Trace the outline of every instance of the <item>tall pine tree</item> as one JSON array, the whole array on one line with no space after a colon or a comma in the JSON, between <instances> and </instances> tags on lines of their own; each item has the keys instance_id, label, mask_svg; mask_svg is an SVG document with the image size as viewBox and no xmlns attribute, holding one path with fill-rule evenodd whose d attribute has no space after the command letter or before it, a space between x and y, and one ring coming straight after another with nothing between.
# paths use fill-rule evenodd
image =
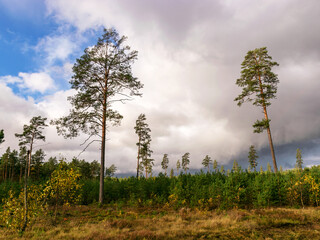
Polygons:
<instances>
[{"instance_id":1,"label":"tall pine tree","mask_svg":"<svg viewBox=\"0 0 320 240\"><path fill-rule=\"evenodd\" d=\"M78 92L73 96L68 98L73 107L68 116L67 116L51 122L57 126L57 131L65 137L70 138L78 136L81 131L89 135L88 141L91 140L87 146L94 142L100 142L101 146L100 148L101 152L99 200L100 204L104 202L103 193L104 188L105 156L106 132L108 122L114 125L119 125L122 117L119 113L111 108L112 104L116 102L124 102L133 98L131 96L141 96L139 91L143 86L132 74L131 66L137 58L137 51L131 51L129 46L125 45L126 37L120 37L115 29L104 29L103 35L98 40L97 44L89 48L85 49L84 54L77 60L73 67L73 75L71 81L71 88ZM92 137L98 138L92 140Z\"/></svg>"},{"instance_id":2,"label":"tall pine tree","mask_svg":"<svg viewBox=\"0 0 320 240\"><path fill-rule=\"evenodd\" d=\"M234 99L240 107L245 101L253 101L253 105L261 107L263 111L264 115L264 119L256 121L253 126L256 133L260 133L267 129L270 148L275 172L277 172L277 166L273 143L271 133L270 124L270 120L267 111L267 107L271 105L270 99L276 98L277 86L279 82L277 75L271 71L272 67L279 66L277 62L272 61L272 57L268 55L267 47L263 47L248 52L242 64L242 69L240 78L236 82L237 85L242 88L242 93Z\"/></svg>"}]
</instances>

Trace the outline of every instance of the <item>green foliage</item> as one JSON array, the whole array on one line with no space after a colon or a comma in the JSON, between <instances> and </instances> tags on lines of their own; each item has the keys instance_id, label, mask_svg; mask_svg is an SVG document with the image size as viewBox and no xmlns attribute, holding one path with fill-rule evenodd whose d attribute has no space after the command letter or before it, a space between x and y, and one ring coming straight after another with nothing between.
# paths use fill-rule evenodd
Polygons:
<instances>
[{"instance_id":1,"label":"green foliage","mask_svg":"<svg viewBox=\"0 0 320 240\"><path fill-rule=\"evenodd\" d=\"M218 170L218 164L217 160L214 160L213 163L213 168L215 171L216 173Z\"/></svg>"},{"instance_id":2,"label":"green foliage","mask_svg":"<svg viewBox=\"0 0 320 240\"><path fill-rule=\"evenodd\" d=\"M223 174L225 174L224 166L222 165L221 164L220 172Z\"/></svg>"},{"instance_id":3,"label":"green foliage","mask_svg":"<svg viewBox=\"0 0 320 240\"><path fill-rule=\"evenodd\" d=\"M271 166L269 162L267 164L267 172L270 172L268 173L272 172Z\"/></svg>"},{"instance_id":4,"label":"green foliage","mask_svg":"<svg viewBox=\"0 0 320 240\"><path fill-rule=\"evenodd\" d=\"M67 164L63 161L61 161L58 166L57 170L54 170L50 178L47 182L42 194L44 199L51 205L66 205L66 206L79 203L81 198L81 185L79 181L80 177L80 173L76 170L72 168L68 168Z\"/></svg>"},{"instance_id":5,"label":"green foliage","mask_svg":"<svg viewBox=\"0 0 320 240\"><path fill-rule=\"evenodd\" d=\"M212 164L212 162L211 158L207 155L206 155L202 162L202 165L209 170L207 171L210 172L210 164ZM214 168L216 171L217 166Z\"/></svg>"},{"instance_id":6,"label":"green foliage","mask_svg":"<svg viewBox=\"0 0 320 240\"><path fill-rule=\"evenodd\" d=\"M174 177L174 169L172 168L170 172L170 178Z\"/></svg>"},{"instance_id":7,"label":"green foliage","mask_svg":"<svg viewBox=\"0 0 320 240\"><path fill-rule=\"evenodd\" d=\"M249 149L248 157L249 163L249 165L250 169L254 169L255 172L256 170L256 168L258 164L257 162L258 156L256 151L254 145L251 145Z\"/></svg>"},{"instance_id":8,"label":"green foliage","mask_svg":"<svg viewBox=\"0 0 320 240\"><path fill-rule=\"evenodd\" d=\"M180 160L178 159L176 164L177 174L178 176L180 174L179 169L180 171L181 165Z\"/></svg>"},{"instance_id":9,"label":"green foliage","mask_svg":"<svg viewBox=\"0 0 320 240\"><path fill-rule=\"evenodd\" d=\"M106 172L105 176L107 177L111 177L114 176L115 172L117 171L117 167L113 164L108 168L106 168Z\"/></svg>"},{"instance_id":10,"label":"green foliage","mask_svg":"<svg viewBox=\"0 0 320 240\"><path fill-rule=\"evenodd\" d=\"M301 151L298 147L296 154L296 168L300 170L302 170L303 161Z\"/></svg>"},{"instance_id":11,"label":"green foliage","mask_svg":"<svg viewBox=\"0 0 320 240\"><path fill-rule=\"evenodd\" d=\"M71 103L73 107L68 116L52 121L57 127L58 133L68 138L77 137L81 131L91 136L97 136L102 130L102 124L103 116L114 125L120 124L122 117L117 111L111 109L111 105L118 97L123 101L130 99L127 93L132 96L136 95L140 95L139 90L143 86L132 74L131 64L137 59L137 51L130 51L130 47L124 44L127 38L123 35L121 38L115 29L104 29L104 33L98 40L96 45L86 49L81 57L77 59L73 67L73 75L70 82L71 88L77 90L76 94L68 99Z\"/></svg>"},{"instance_id":12,"label":"green foliage","mask_svg":"<svg viewBox=\"0 0 320 240\"><path fill-rule=\"evenodd\" d=\"M237 161L235 160L234 160L232 168L232 172L239 172L240 169Z\"/></svg>"},{"instance_id":13,"label":"green foliage","mask_svg":"<svg viewBox=\"0 0 320 240\"><path fill-rule=\"evenodd\" d=\"M254 132L255 133L260 133L269 128L270 124L271 119L270 121L270 119L266 120L267 119L264 119L260 120L255 120L257 121L253 124Z\"/></svg>"},{"instance_id":14,"label":"green foliage","mask_svg":"<svg viewBox=\"0 0 320 240\"><path fill-rule=\"evenodd\" d=\"M3 203L2 210L0 216L0 225L3 225L9 228L14 229L21 231L23 228L25 223L24 221L25 217L24 198L24 191L22 190L17 197L11 189L8 194L9 194L8 198L3 199ZM36 217L44 212L45 206L44 206L40 196L42 186L40 185L38 186L34 185L28 187L28 209L27 214L28 224L36 218Z\"/></svg>"},{"instance_id":15,"label":"green foliage","mask_svg":"<svg viewBox=\"0 0 320 240\"><path fill-rule=\"evenodd\" d=\"M280 65L276 62L272 61L272 57L268 55L267 47L262 47L248 52L244 60L241 65L242 65L241 77L237 79L236 84L240 87L242 87L242 93L234 100L238 102L239 107L246 101L253 101L253 105L262 106L267 106L271 104L270 100L276 97L278 78L276 74L271 71L272 67Z\"/></svg>"},{"instance_id":16,"label":"green foliage","mask_svg":"<svg viewBox=\"0 0 320 240\"><path fill-rule=\"evenodd\" d=\"M153 151L150 149L151 137L150 133L151 131L146 122L146 118L145 114L140 114L137 120L136 121L136 126L134 127L135 131L138 136L138 142L135 144L138 146L137 167L137 178L139 174L139 171L145 171L145 177L148 178L148 174L152 174L153 159L151 159L151 155Z\"/></svg>"},{"instance_id":17,"label":"green foliage","mask_svg":"<svg viewBox=\"0 0 320 240\"><path fill-rule=\"evenodd\" d=\"M5 141L4 138L4 130L2 130L4 129L0 130L0 144L1 144Z\"/></svg>"},{"instance_id":18,"label":"green foliage","mask_svg":"<svg viewBox=\"0 0 320 240\"><path fill-rule=\"evenodd\" d=\"M188 168L189 170L188 166L190 163L190 153L185 153L182 157L182 163L181 161L182 165L181 163L183 169L186 175Z\"/></svg>"},{"instance_id":19,"label":"green foliage","mask_svg":"<svg viewBox=\"0 0 320 240\"><path fill-rule=\"evenodd\" d=\"M165 176L167 176L167 170L169 162L168 154L164 154L161 164L162 168L165 172Z\"/></svg>"},{"instance_id":20,"label":"green foliage","mask_svg":"<svg viewBox=\"0 0 320 240\"><path fill-rule=\"evenodd\" d=\"M31 175L34 175L36 179L40 179L40 175L41 169L42 168L45 157L45 154L43 150L42 149L38 149L33 155L31 159Z\"/></svg>"},{"instance_id":21,"label":"green foliage","mask_svg":"<svg viewBox=\"0 0 320 240\"><path fill-rule=\"evenodd\" d=\"M36 116L38 117L33 117L30 121L30 125L24 125L23 128L23 133L19 134L15 134L15 136L19 138L19 146L24 146L29 145L32 150L32 146L35 140L40 140L45 141L45 137L42 133L44 127L48 126L46 123L47 118L43 118L40 116Z\"/></svg>"}]
</instances>

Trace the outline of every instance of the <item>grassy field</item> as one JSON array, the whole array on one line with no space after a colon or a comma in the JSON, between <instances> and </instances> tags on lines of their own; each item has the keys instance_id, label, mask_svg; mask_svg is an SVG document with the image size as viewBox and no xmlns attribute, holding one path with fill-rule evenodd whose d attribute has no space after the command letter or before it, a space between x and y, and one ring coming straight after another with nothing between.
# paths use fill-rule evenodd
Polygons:
<instances>
[{"instance_id":1,"label":"grassy field","mask_svg":"<svg viewBox=\"0 0 320 240\"><path fill-rule=\"evenodd\" d=\"M0 229L0 239L90 239L320 239L320 208L294 209L279 208L251 210L207 211L193 210L185 208L176 211L171 209L159 208L136 208L111 206L107 206L100 208L96 206L77 206L67 209L61 209L55 221L53 217L47 216L41 217L29 227L22 236L18 233L2 227Z\"/></svg>"}]
</instances>

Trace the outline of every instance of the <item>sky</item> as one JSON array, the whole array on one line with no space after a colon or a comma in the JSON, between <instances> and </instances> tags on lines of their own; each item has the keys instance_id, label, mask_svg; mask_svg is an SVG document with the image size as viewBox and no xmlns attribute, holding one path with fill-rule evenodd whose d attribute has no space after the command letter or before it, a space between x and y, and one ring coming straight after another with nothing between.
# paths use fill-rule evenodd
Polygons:
<instances>
[{"instance_id":1,"label":"sky","mask_svg":"<svg viewBox=\"0 0 320 240\"><path fill-rule=\"evenodd\" d=\"M127 44L138 51L138 60L132 65L133 73L144 85L142 96L126 103L112 106L124 116L121 126L109 128L106 150L106 166L116 164L119 174L135 173L137 150L136 146L137 138L134 130L135 122L140 113L145 113L151 131L153 156L155 160L154 172L162 171L160 163L164 153L169 154L169 168L175 168L176 161L186 152L190 152L190 169L200 169L202 160L207 154L221 165L230 166L235 159L246 169L249 146L255 144L259 155L258 163L265 168L268 162L272 165L267 133L255 134L251 125L257 120L263 118L262 110L247 103L239 108L234 100L242 90L234 83L240 76L241 64L247 52L256 48L267 47L269 54L280 65L273 69L279 79L277 97L268 109L277 162L285 169L294 167L296 148L301 148L305 166L320 164L320 113L319 109L320 95L320 50L319 46L320 38L320 2L316 0L302 1L290 0L242 0L238 1L224 0L174 0L117 0L0 0L0 129L4 129L6 142L1 145L0 154L9 146L13 149L18 149L18 141L13 134L21 133L24 125L34 116L40 115L51 120L67 115L71 106L67 98L75 93L70 87L69 81L72 75L72 66L86 48L95 45L104 28L115 28L120 34L128 37ZM81 144L86 138L85 134L69 141L58 135L53 125L44 130L47 142L36 142L36 148L44 150L48 158L52 156L71 158L80 154L83 148ZM79 158L91 161L100 159L100 146L92 144Z\"/></svg>"}]
</instances>

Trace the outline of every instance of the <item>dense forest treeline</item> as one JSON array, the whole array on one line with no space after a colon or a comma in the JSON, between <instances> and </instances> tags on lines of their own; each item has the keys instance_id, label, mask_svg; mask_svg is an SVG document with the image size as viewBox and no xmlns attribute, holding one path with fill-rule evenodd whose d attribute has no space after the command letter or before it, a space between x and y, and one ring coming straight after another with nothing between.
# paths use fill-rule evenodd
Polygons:
<instances>
[{"instance_id":1,"label":"dense forest treeline","mask_svg":"<svg viewBox=\"0 0 320 240\"><path fill-rule=\"evenodd\" d=\"M176 208L185 207L193 207L209 209L251 208L272 207L288 206L293 207L318 206L320 198L320 166L314 166L310 168L288 170L275 173L269 170L265 171L252 171L244 170L240 167L236 165L236 167L225 172L217 169L211 172L205 172L201 171L195 174L186 174L182 172L177 176L167 176L161 172L157 177L151 177L147 178L143 177L138 178L134 177L124 178L106 177L104 187L104 197L107 203L113 203L129 205L143 205L168 206ZM80 198L77 204L91 204L99 201L99 166L96 162L90 163L80 160L74 158L71 162L67 163L63 161L57 164L56 159L51 158L48 162L44 163L40 171L43 173L53 171L63 164L66 169L74 169L81 176L78 180L81 189L79 193ZM10 189L17 195L22 191L23 183L18 181L19 175L10 174L13 179L8 179L0 184L0 199L7 199ZM41 187L48 178L37 178L36 171L34 167L30 184Z\"/></svg>"}]
</instances>

